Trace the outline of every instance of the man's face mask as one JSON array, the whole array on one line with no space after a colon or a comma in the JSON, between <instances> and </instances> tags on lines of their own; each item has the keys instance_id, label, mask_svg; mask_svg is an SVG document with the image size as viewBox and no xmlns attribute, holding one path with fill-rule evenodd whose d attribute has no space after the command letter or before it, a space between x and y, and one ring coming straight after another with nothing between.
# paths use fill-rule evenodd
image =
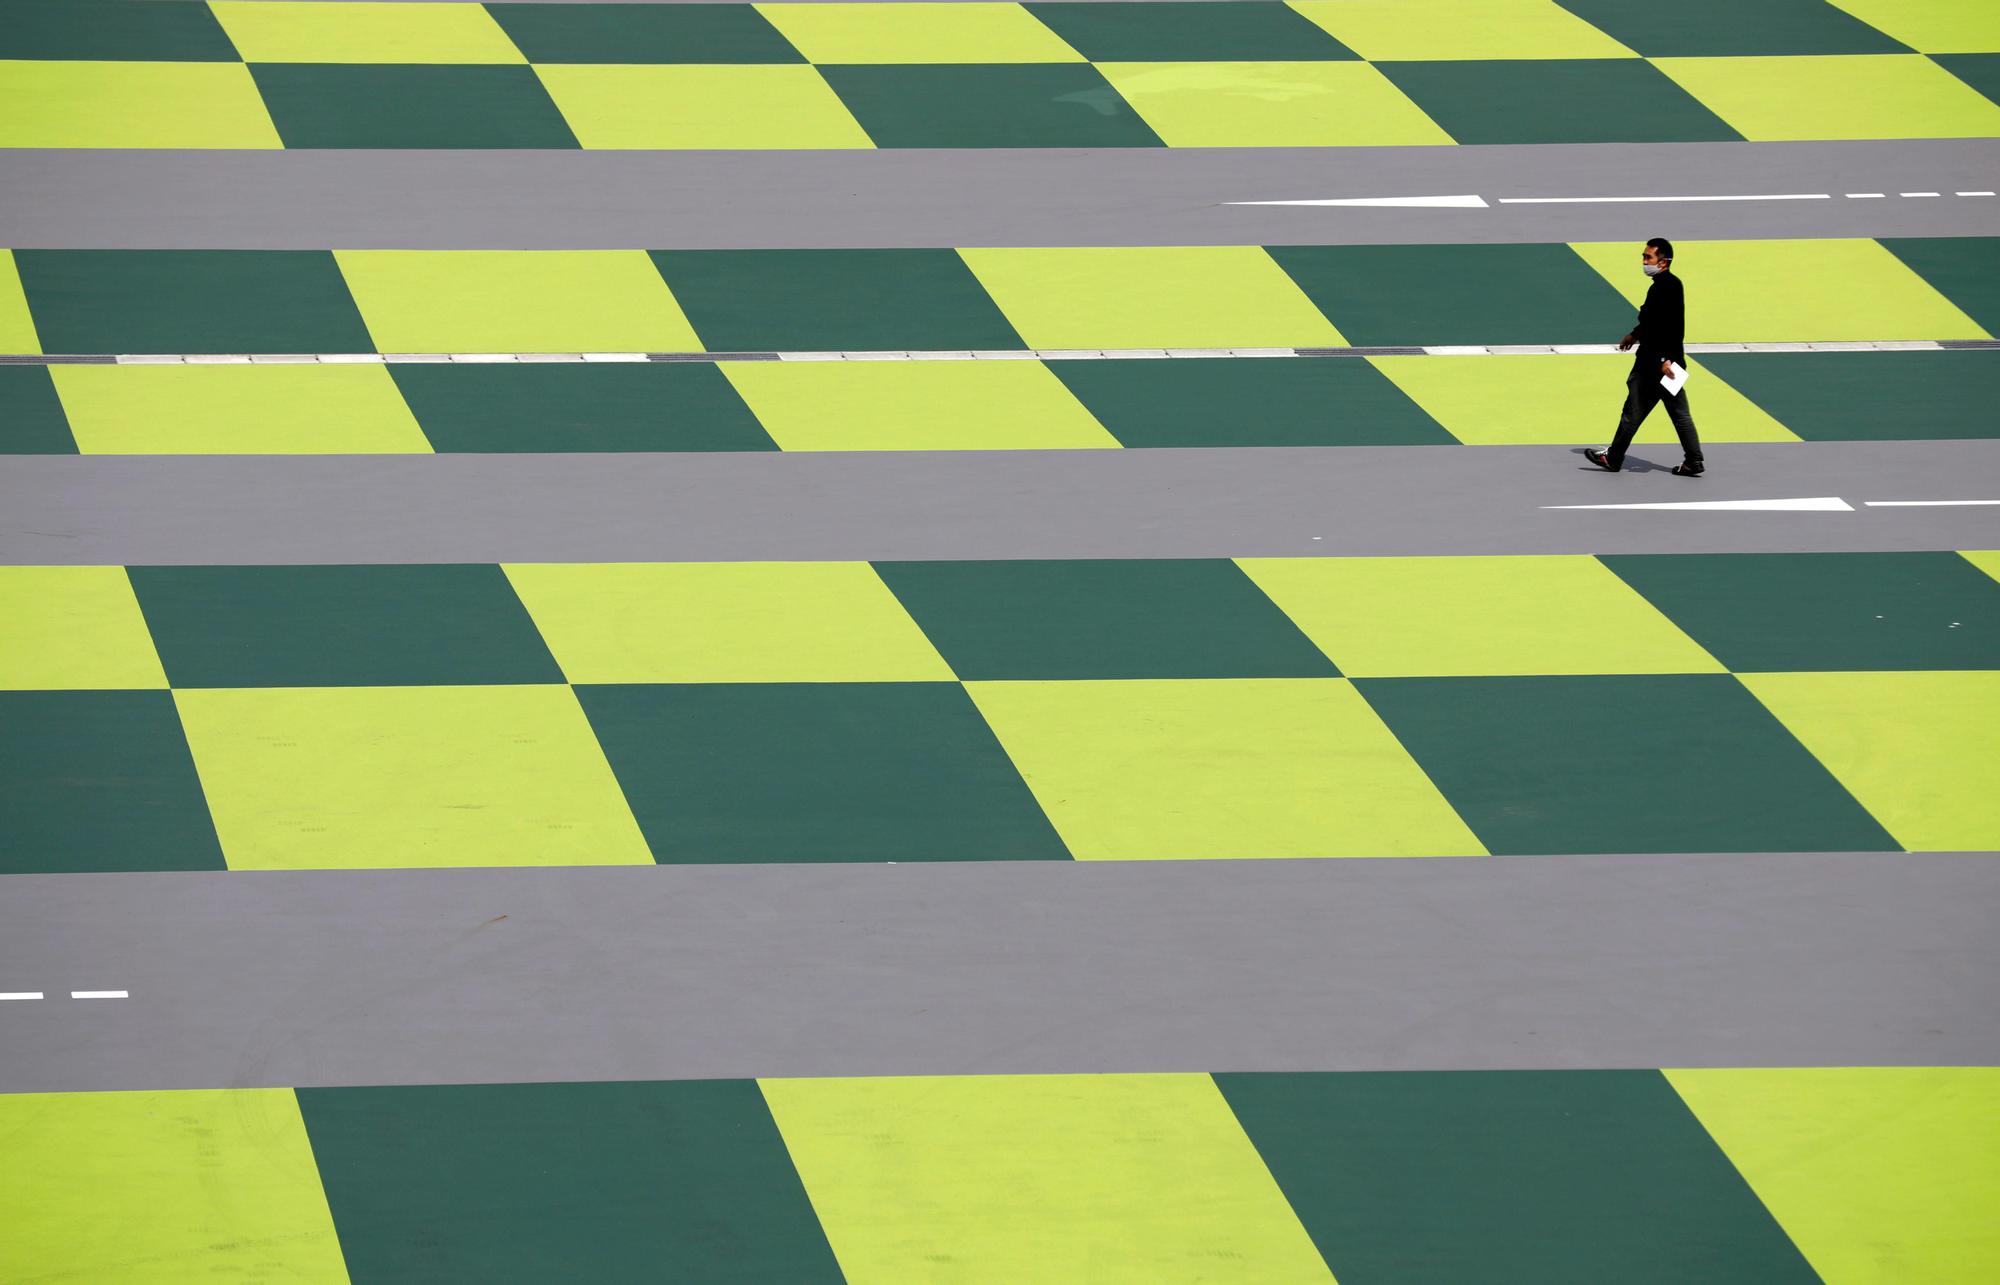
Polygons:
<instances>
[{"instance_id":1,"label":"man's face mask","mask_svg":"<svg viewBox=\"0 0 2000 1285\"><path fill-rule=\"evenodd\" d=\"M1666 263L1642 263L1642 270L1647 277L1654 277L1666 270Z\"/></svg>"}]
</instances>

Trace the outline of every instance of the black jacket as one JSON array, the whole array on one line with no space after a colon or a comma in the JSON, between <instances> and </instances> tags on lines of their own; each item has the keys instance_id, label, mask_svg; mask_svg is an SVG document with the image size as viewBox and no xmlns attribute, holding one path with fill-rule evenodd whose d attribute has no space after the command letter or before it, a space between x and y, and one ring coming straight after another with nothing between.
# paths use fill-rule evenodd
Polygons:
<instances>
[{"instance_id":1,"label":"black jacket","mask_svg":"<svg viewBox=\"0 0 2000 1285\"><path fill-rule=\"evenodd\" d=\"M1680 279L1670 270L1652 278L1632 333L1638 342L1633 371L1657 373L1661 360L1671 360L1685 367L1686 359L1683 348L1685 323L1684 291Z\"/></svg>"}]
</instances>

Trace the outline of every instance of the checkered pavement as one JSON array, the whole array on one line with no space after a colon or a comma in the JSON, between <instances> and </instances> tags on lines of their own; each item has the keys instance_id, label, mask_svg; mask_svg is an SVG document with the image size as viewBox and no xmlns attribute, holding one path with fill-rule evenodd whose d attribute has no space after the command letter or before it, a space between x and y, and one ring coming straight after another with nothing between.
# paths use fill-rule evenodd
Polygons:
<instances>
[{"instance_id":1,"label":"checkered pavement","mask_svg":"<svg viewBox=\"0 0 2000 1285\"><path fill-rule=\"evenodd\" d=\"M962 350L1605 343L1628 326L1642 286L1626 244L680 251L0 251L0 350L18 354ZM1623 362L1597 354L1519 356L899 363L724 361L711 364L218 366L0 365L0 453L332 453L1095 448L1228 445L1569 444L1602 440L1622 394ZM1954 239L1689 242L1680 249L1694 304L1690 341L1987 340L2000 329L1991 237ZM2000 353L1719 353L1695 361L1702 433L1713 442L1992 436ZM1462 263L1476 252L1488 289L1466 295Z\"/></svg>"},{"instance_id":2,"label":"checkered pavement","mask_svg":"<svg viewBox=\"0 0 2000 1285\"><path fill-rule=\"evenodd\" d=\"M2000 751L2000 557L1987 553L999 562L0 568L0 607L15 627L0 645L0 850L10 871L736 862L1129 859L1609 852L1949 850L2000 848L2000 814L1985 771Z\"/></svg>"},{"instance_id":3,"label":"checkered pavement","mask_svg":"<svg viewBox=\"0 0 2000 1285\"><path fill-rule=\"evenodd\" d=\"M20 1233L0 1240L0 1274L22 1279L54 1261L102 1280L221 1273L303 1280L653 1278L666 1266L689 1279L804 1282L853 1280L1634 1281L1776 1282L1978 1280L1993 1248L1985 1206L1995 1134L1993 1069L1872 1069L1106 1075L239 1089L0 1096L0 1123L14 1160L0 1176Z\"/></svg>"},{"instance_id":4,"label":"checkered pavement","mask_svg":"<svg viewBox=\"0 0 2000 1285\"><path fill-rule=\"evenodd\" d=\"M7 0L0 20L0 147L790 149L945 147L1228 147L1976 137L2000 134L2000 20L1989 5L1953 0L1779 0L1683 2L1668 23L1644 0L1310 0L1291 3L608 4L314 3L256 0Z\"/></svg>"}]
</instances>

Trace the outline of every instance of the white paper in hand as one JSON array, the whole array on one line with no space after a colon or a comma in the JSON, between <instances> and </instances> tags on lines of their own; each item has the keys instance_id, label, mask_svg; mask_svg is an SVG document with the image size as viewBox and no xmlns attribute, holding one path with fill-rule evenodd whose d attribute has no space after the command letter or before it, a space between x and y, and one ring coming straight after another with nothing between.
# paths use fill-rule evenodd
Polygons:
<instances>
[{"instance_id":1,"label":"white paper in hand","mask_svg":"<svg viewBox=\"0 0 2000 1285\"><path fill-rule=\"evenodd\" d=\"M1662 376L1660 382L1665 391L1670 395L1678 394L1686 382L1688 373L1683 367L1676 363L1668 362L1667 367L1668 373Z\"/></svg>"}]
</instances>

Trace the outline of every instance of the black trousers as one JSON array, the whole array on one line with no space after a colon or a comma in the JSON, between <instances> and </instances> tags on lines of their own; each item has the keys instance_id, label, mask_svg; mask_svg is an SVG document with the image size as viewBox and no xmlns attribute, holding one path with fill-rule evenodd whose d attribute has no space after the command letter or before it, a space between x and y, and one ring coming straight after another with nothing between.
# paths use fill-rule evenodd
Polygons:
<instances>
[{"instance_id":1,"label":"black trousers","mask_svg":"<svg viewBox=\"0 0 2000 1285\"><path fill-rule=\"evenodd\" d=\"M1661 385L1655 364L1649 373L1635 370L1627 379L1628 393L1615 434L1606 453L1608 462L1614 467L1621 465L1627 450L1642 423L1655 405L1663 402L1681 445L1687 464L1698 465L1703 462L1702 450L1684 391L1669 395Z\"/></svg>"}]
</instances>

